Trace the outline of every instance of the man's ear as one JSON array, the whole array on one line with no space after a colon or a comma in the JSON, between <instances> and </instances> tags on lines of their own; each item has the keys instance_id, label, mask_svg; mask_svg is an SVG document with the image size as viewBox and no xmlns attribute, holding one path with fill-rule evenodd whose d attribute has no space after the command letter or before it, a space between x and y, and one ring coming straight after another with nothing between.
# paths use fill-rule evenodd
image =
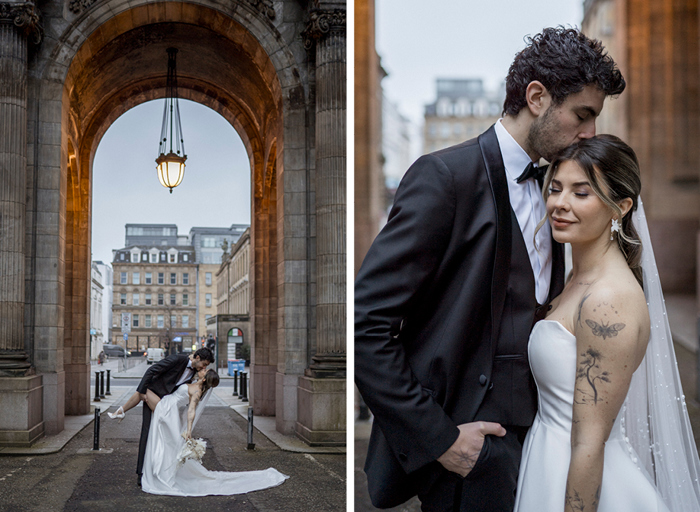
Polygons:
<instances>
[{"instance_id":1,"label":"man's ear","mask_svg":"<svg viewBox=\"0 0 700 512\"><path fill-rule=\"evenodd\" d=\"M526 100L528 108L534 117L538 117L544 114L551 104L551 96L545 86L540 82L535 80L529 83L526 89Z\"/></svg>"}]
</instances>

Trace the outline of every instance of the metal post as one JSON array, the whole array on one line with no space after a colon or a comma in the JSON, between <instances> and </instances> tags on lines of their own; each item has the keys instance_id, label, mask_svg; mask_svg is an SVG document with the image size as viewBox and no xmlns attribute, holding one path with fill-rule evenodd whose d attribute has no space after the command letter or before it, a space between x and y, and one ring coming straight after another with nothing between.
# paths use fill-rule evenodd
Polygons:
<instances>
[{"instance_id":1,"label":"metal post","mask_svg":"<svg viewBox=\"0 0 700 512\"><path fill-rule=\"evenodd\" d=\"M106 390L105 395L109 396L111 395L110 388L110 378L111 370L108 369L107 371L106 369L107 375Z\"/></svg>"},{"instance_id":2,"label":"metal post","mask_svg":"<svg viewBox=\"0 0 700 512\"><path fill-rule=\"evenodd\" d=\"M104 371L100 371L100 398L105 398L105 373Z\"/></svg>"},{"instance_id":3,"label":"metal post","mask_svg":"<svg viewBox=\"0 0 700 512\"><path fill-rule=\"evenodd\" d=\"M93 450L99 450L99 443L100 421L100 408L95 408L94 429Z\"/></svg>"},{"instance_id":4,"label":"metal post","mask_svg":"<svg viewBox=\"0 0 700 512\"><path fill-rule=\"evenodd\" d=\"M233 396L238 396L238 370L234 370L234 379Z\"/></svg>"},{"instance_id":5,"label":"metal post","mask_svg":"<svg viewBox=\"0 0 700 512\"><path fill-rule=\"evenodd\" d=\"M249 375L245 372L241 372L241 401L246 402L248 402L247 387L247 375Z\"/></svg>"},{"instance_id":6,"label":"metal post","mask_svg":"<svg viewBox=\"0 0 700 512\"><path fill-rule=\"evenodd\" d=\"M101 401L99 391L99 382L100 380L99 375L100 371L96 371L95 374L95 395L93 401L97 402Z\"/></svg>"},{"instance_id":7,"label":"metal post","mask_svg":"<svg viewBox=\"0 0 700 512\"><path fill-rule=\"evenodd\" d=\"M253 420L254 416L252 407L248 407L248 427L247 432L248 436L247 438L248 442L247 447L248 450L252 450L255 448L255 444L253 442Z\"/></svg>"}]
</instances>

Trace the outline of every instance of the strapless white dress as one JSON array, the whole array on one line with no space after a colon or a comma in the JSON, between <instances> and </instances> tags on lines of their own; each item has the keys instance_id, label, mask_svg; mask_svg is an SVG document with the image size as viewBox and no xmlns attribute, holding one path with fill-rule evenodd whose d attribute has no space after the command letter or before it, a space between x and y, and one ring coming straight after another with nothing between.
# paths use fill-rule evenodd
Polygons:
<instances>
[{"instance_id":1,"label":"strapless white dress","mask_svg":"<svg viewBox=\"0 0 700 512\"><path fill-rule=\"evenodd\" d=\"M576 369L576 337L556 321L542 320L535 325L530 336L528 349L530 365L538 388L538 412L524 443L516 496L515 512L563 512L565 508L565 490L571 454L570 442ZM626 440L621 427L621 413L616 420L605 448L603 477L598 512L668 512L646 472L636 464L637 455Z\"/></svg>"},{"instance_id":2,"label":"strapless white dress","mask_svg":"<svg viewBox=\"0 0 700 512\"><path fill-rule=\"evenodd\" d=\"M164 397L157 405L153 413L144 460L142 483L142 491L154 494L182 496L227 495L246 493L279 485L284 482L287 476L272 468L257 471L231 472L209 471L200 463L189 458L182 464L178 464L178 456L186 441L181 435L187 428L187 412L189 401L186 385L181 385L171 394Z\"/></svg>"}]
</instances>

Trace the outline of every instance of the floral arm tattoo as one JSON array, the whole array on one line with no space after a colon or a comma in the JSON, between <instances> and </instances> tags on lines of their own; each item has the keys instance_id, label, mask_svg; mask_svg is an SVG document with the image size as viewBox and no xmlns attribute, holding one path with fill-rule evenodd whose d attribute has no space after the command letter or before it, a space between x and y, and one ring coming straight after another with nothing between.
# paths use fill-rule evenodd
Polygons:
<instances>
[{"instance_id":1,"label":"floral arm tattoo","mask_svg":"<svg viewBox=\"0 0 700 512\"><path fill-rule=\"evenodd\" d=\"M577 390L581 392L582 398L575 403L584 404L596 404L603 399L599 397L598 382L610 383L609 376L611 374L607 371L601 371L599 362L604 359L601 353L593 348L590 348L585 352L579 355L583 360L580 360L576 378L579 386Z\"/></svg>"},{"instance_id":2,"label":"floral arm tattoo","mask_svg":"<svg viewBox=\"0 0 700 512\"><path fill-rule=\"evenodd\" d=\"M571 493L567 488L565 499L565 512L597 512L598 506L600 499L601 486L599 485L596 491L595 496L589 508L586 507L583 499L575 489Z\"/></svg>"}]
</instances>

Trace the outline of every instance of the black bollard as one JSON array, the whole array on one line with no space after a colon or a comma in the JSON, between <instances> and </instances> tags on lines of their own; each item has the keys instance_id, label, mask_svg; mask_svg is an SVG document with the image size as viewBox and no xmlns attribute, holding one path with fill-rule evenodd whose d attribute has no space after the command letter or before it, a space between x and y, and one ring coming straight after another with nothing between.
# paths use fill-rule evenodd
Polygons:
<instances>
[{"instance_id":1,"label":"black bollard","mask_svg":"<svg viewBox=\"0 0 700 512\"><path fill-rule=\"evenodd\" d=\"M254 417L253 412L253 408L249 406L248 411L248 440L247 449L252 451L255 447L255 444L253 442L253 419Z\"/></svg>"},{"instance_id":2,"label":"black bollard","mask_svg":"<svg viewBox=\"0 0 700 512\"><path fill-rule=\"evenodd\" d=\"M108 369L107 371L106 369L107 375L106 390L105 395L109 396L111 395L110 388L110 374L111 370Z\"/></svg>"},{"instance_id":3,"label":"black bollard","mask_svg":"<svg viewBox=\"0 0 700 512\"><path fill-rule=\"evenodd\" d=\"M100 378L99 373L101 372L96 371L95 374L95 395L93 401L97 402L101 401L99 391L99 384Z\"/></svg>"},{"instance_id":4,"label":"black bollard","mask_svg":"<svg viewBox=\"0 0 700 512\"><path fill-rule=\"evenodd\" d=\"M249 375L245 372L241 372L241 401L246 402L248 402L247 387L247 375Z\"/></svg>"},{"instance_id":5,"label":"black bollard","mask_svg":"<svg viewBox=\"0 0 700 512\"><path fill-rule=\"evenodd\" d=\"M94 431L93 450L99 450L99 442L100 420L100 408L95 408Z\"/></svg>"},{"instance_id":6,"label":"black bollard","mask_svg":"<svg viewBox=\"0 0 700 512\"><path fill-rule=\"evenodd\" d=\"M100 371L100 398L105 398L105 381L104 383L105 377L105 373L104 371Z\"/></svg>"},{"instance_id":7,"label":"black bollard","mask_svg":"<svg viewBox=\"0 0 700 512\"><path fill-rule=\"evenodd\" d=\"M238 396L238 370L234 370L234 377L233 382L234 380L233 389L233 395L231 396Z\"/></svg>"}]
</instances>

